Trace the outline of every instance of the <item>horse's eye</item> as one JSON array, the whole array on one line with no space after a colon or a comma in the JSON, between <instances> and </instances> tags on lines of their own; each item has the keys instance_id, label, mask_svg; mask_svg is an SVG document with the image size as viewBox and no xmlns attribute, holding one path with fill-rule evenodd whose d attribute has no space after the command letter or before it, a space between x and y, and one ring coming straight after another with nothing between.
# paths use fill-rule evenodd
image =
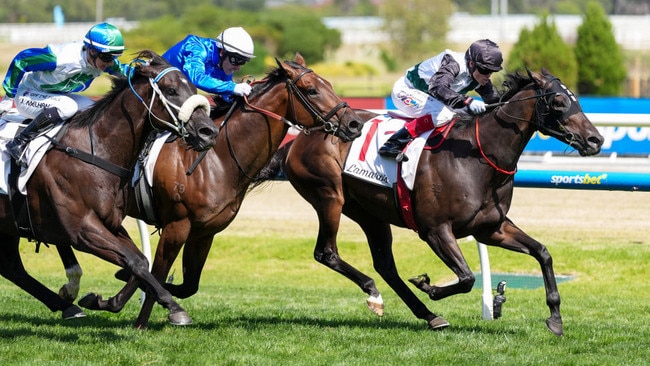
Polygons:
<instances>
[{"instance_id":1,"label":"horse's eye","mask_svg":"<svg viewBox=\"0 0 650 366\"><path fill-rule=\"evenodd\" d=\"M318 95L318 90L315 88L310 88L307 90L307 94L310 96L314 96Z\"/></svg>"},{"instance_id":2,"label":"horse's eye","mask_svg":"<svg viewBox=\"0 0 650 366\"><path fill-rule=\"evenodd\" d=\"M169 96L174 96L178 95L178 93L176 89L172 87L171 88L167 88L165 91L165 94Z\"/></svg>"}]
</instances>

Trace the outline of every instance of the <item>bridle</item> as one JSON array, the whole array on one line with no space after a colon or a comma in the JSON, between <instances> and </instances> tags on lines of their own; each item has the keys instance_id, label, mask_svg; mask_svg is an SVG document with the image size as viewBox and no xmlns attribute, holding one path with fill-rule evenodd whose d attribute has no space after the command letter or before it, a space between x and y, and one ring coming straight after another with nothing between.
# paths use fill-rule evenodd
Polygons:
<instances>
[{"instance_id":1,"label":"bridle","mask_svg":"<svg viewBox=\"0 0 650 366\"><path fill-rule=\"evenodd\" d=\"M153 125L151 118L155 118L161 123L180 136L184 142L189 135L186 126L192 114L196 108L204 108L209 115L209 103L205 97L197 94L193 95L186 99L180 107L170 102L162 93L157 83L168 73L172 71L176 71L180 72L180 70L174 67L168 67L161 72L154 78L149 78L149 82L153 90L153 94L149 106L137 92L132 83L132 77L135 70L133 63L144 63L140 60L131 63L128 77L128 84L131 90L144 105L148 112L150 125L155 129L160 129ZM78 159L101 168L121 178L128 178L132 176L133 171L117 165L107 160L95 156L93 129L89 129L89 136L91 148L90 153L68 146L62 144L56 139L50 139L56 149L63 151L67 154ZM155 115L152 108L157 95L173 120L173 124L164 120ZM177 115L172 112L172 108L177 110Z\"/></svg>"},{"instance_id":2,"label":"bridle","mask_svg":"<svg viewBox=\"0 0 650 366\"><path fill-rule=\"evenodd\" d=\"M158 85L158 83L164 76L173 71L181 72L177 67L169 67L160 72L155 78L148 78L153 91L151 99L148 105L135 89L132 83L132 75L134 71L132 62L128 80L129 86L134 94L143 104L148 111L149 121L152 127L157 130L161 129L153 125L152 118L156 119L160 123L164 125L173 132L180 136L185 143L187 143L186 139L189 135L186 126L192 114L196 108L203 108L209 115L210 111L210 106L208 100L203 96L196 94L191 96L183 102L183 106L179 106L169 101L163 94ZM172 119L171 123L157 116L152 109L157 96ZM176 115L171 109L176 109Z\"/></svg>"},{"instance_id":3,"label":"bridle","mask_svg":"<svg viewBox=\"0 0 650 366\"><path fill-rule=\"evenodd\" d=\"M275 113L255 106L249 103L248 98L244 97L245 104L256 111L263 114L280 121L303 132L308 135L313 131L322 130L329 134L336 135L340 128L340 118L336 124L330 121L341 109L350 108L346 101L342 101L324 115L319 112L297 86L297 82L306 74L313 72L313 70L300 66L304 70L293 79L286 78L286 86L289 98L289 104L291 108L293 116L293 122ZM300 103L320 125L309 128L300 123L297 118L294 98L294 94Z\"/></svg>"},{"instance_id":4,"label":"bridle","mask_svg":"<svg viewBox=\"0 0 650 366\"><path fill-rule=\"evenodd\" d=\"M494 116L497 117L498 113L502 113L509 118L518 121L526 122L535 126L537 130L547 135L558 135L558 132L551 129L546 125L547 117L552 111L552 99L558 95L568 96L571 102L571 93L564 87L565 93L555 92L545 92L553 82L557 81L562 87L563 85L556 76L545 82L543 86L535 89L535 95L518 99L495 103L486 105L487 108L494 107L498 108ZM530 120L509 114L500 107L511 103L526 101L531 99L535 99L535 113ZM516 173L518 169L506 170L499 167L491 160L486 155L482 147L479 136L478 116L475 125L475 134L477 145L483 159L493 168L500 173L508 175L512 175ZM576 112L569 112L575 108L576 103L571 103L571 105L558 116L557 125L563 132L567 132L559 121L564 116L569 113L572 114Z\"/></svg>"}]
</instances>

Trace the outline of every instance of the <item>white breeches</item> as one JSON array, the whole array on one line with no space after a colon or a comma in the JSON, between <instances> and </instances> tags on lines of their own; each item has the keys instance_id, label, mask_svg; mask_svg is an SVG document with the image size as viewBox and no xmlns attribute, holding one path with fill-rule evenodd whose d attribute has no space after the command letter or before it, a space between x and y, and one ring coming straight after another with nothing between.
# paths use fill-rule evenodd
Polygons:
<instances>
[{"instance_id":1,"label":"white breeches","mask_svg":"<svg viewBox=\"0 0 650 366\"><path fill-rule=\"evenodd\" d=\"M421 117L427 114L431 115L436 127L443 125L451 121L455 113L441 102L433 97L429 94L414 88L408 86L405 77L400 77L394 84L391 96L394 105L402 112L411 117L416 118Z\"/></svg>"},{"instance_id":2,"label":"white breeches","mask_svg":"<svg viewBox=\"0 0 650 366\"><path fill-rule=\"evenodd\" d=\"M49 93L32 89L24 88L19 88L14 101L16 108L20 114L27 118L34 118L43 110L50 107L56 107L62 119L66 120L73 116L78 111L86 109L91 106L94 102L91 98L77 94L72 93L66 94L59 94Z\"/></svg>"}]
</instances>

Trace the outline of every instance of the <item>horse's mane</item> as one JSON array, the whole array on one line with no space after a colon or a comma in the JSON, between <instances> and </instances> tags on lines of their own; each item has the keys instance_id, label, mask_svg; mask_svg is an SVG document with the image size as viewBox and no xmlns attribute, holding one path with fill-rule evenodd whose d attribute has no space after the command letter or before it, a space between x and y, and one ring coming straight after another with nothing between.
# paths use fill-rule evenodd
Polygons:
<instances>
[{"instance_id":1,"label":"horse's mane","mask_svg":"<svg viewBox=\"0 0 650 366\"><path fill-rule=\"evenodd\" d=\"M144 50L139 52L132 62L129 65L129 77L123 76L111 76L112 84L112 89L100 99L95 102L92 107L78 113L71 119L68 125L72 127L86 127L94 124L106 111L113 100L132 84L137 82L142 79L150 77L147 71L150 67L169 66L168 62L156 53L150 50Z\"/></svg>"},{"instance_id":2,"label":"horse's mane","mask_svg":"<svg viewBox=\"0 0 650 366\"><path fill-rule=\"evenodd\" d=\"M532 83L532 79L528 75L524 75L518 72L509 73L504 76L504 80L501 88L497 90L500 102L508 101L509 100L526 86ZM466 128L474 119L474 115L467 113L458 113L458 119L454 127L457 128Z\"/></svg>"},{"instance_id":3,"label":"horse's mane","mask_svg":"<svg viewBox=\"0 0 650 366\"><path fill-rule=\"evenodd\" d=\"M264 78L259 83L255 83L255 85L263 85L263 88L254 88L253 93L259 92L286 80L287 74L285 70L281 67L276 67L269 70ZM283 61L296 69L306 69L305 67L294 61Z\"/></svg>"},{"instance_id":4,"label":"horse's mane","mask_svg":"<svg viewBox=\"0 0 650 366\"><path fill-rule=\"evenodd\" d=\"M501 101L507 101L511 99L515 94L522 90L522 88L532 83L533 81L530 76L521 74L517 72L505 74L505 79L502 85L502 88L499 93Z\"/></svg>"}]
</instances>

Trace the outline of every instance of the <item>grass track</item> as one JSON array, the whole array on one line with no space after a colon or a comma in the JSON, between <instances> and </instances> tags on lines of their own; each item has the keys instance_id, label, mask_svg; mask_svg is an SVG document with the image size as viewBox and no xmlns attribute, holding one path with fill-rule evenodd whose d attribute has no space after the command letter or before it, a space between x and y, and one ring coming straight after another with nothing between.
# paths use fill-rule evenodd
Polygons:
<instances>
[{"instance_id":1,"label":"grass track","mask_svg":"<svg viewBox=\"0 0 650 366\"><path fill-rule=\"evenodd\" d=\"M445 332L428 332L424 322L415 318L372 269L368 250L360 231L347 220L343 220L339 244L342 257L376 279L386 303L386 316L378 319L364 307L365 295L346 279L316 263L311 256L317 224L313 210L293 192L286 182L256 189L245 201L239 217L216 239L206 266L198 295L180 301L194 319L194 325L178 328L167 324L165 310L155 307L148 332L131 329L140 306L134 297L120 314L88 312L88 318L65 322L4 279L0 280L0 297L4 306L0 314L0 365L448 365L641 365L649 363L650 326L650 226L647 222L650 194L644 193L517 189L510 216L518 225L547 245L555 261L556 274L573 274L576 279L559 285L566 335L559 339L546 330L544 320L548 315L543 290L507 289L503 318L496 321L481 321L479 289L434 303L418 292L425 303L452 324ZM411 231L395 229L395 256L403 278L427 271L436 284L454 279L452 274ZM64 282L64 275L54 249L42 248L40 254L33 253L32 243L21 247L28 270L54 290ZM121 284L112 278L115 267L83 254L79 258L85 270L81 292L97 291L107 296L116 292ZM530 257L489 248L493 271L540 273L537 263ZM460 244L472 269L479 270L475 243L467 241ZM175 283L183 279L180 264L175 264ZM126 224L133 230L131 219Z\"/></svg>"}]
</instances>

